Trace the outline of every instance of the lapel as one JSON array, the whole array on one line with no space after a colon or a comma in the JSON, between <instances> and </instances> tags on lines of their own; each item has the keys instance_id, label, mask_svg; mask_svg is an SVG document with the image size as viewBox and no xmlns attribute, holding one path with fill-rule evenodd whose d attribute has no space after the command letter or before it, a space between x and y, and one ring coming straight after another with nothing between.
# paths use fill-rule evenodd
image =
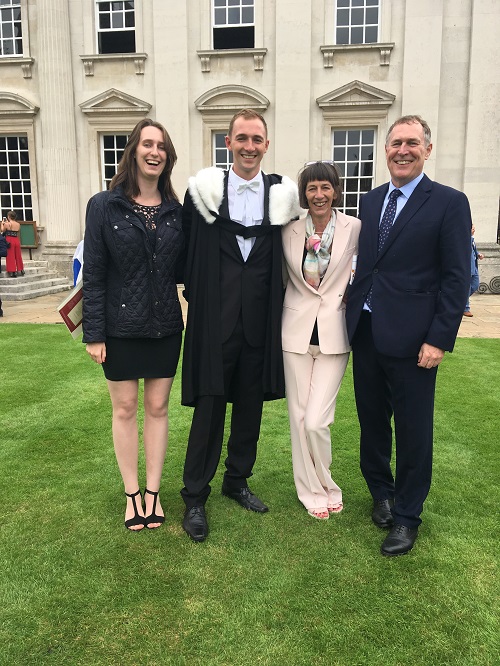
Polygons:
<instances>
[{"instance_id":1,"label":"lapel","mask_svg":"<svg viewBox=\"0 0 500 666\"><path fill-rule=\"evenodd\" d=\"M262 173L263 178L264 192L264 214L263 218L262 225L270 225L269 214L269 191L270 185L269 180L266 175ZM256 237L252 248L246 261L248 261L257 250L264 241L264 237Z\"/></svg>"},{"instance_id":2,"label":"lapel","mask_svg":"<svg viewBox=\"0 0 500 666\"><path fill-rule=\"evenodd\" d=\"M385 244L377 258L377 261L381 259L397 238L401 232L422 206L426 202L430 196L432 187L432 182L426 175L417 186L400 213L396 219Z\"/></svg>"},{"instance_id":3,"label":"lapel","mask_svg":"<svg viewBox=\"0 0 500 666\"><path fill-rule=\"evenodd\" d=\"M305 239L306 216L302 216L299 220L291 223L286 227L284 233L289 235L290 258L293 271L296 275L301 276L306 287L315 293L315 291L303 278L303 267Z\"/></svg>"},{"instance_id":4,"label":"lapel","mask_svg":"<svg viewBox=\"0 0 500 666\"><path fill-rule=\"evenodd\" d=\"M220 208L218 212L223 217L230 218L229 212L228 201L228 184L229 172L226 170L224 178L224 193ZM235 234L225 231L221 231L226 239L227 239L232 252L239 261L243 261L243 259L239 245Z\"/></svg>"},{"instance_id":5,"label":"lapel","mask_svg":"<svg viewBox=\"0 0 500 666\"><path fill-rule=\"evenodd\" d=\"M388 191L389 183L376 189L367 198L369 202L365 201L363 205L363 210L359 217L362 219L362 225L363 231L366 227L369 242L368 247L370 254L371 265L376 263L377 257L378 241L380 217L384 199Z\"/></svg>"}]
</instances>

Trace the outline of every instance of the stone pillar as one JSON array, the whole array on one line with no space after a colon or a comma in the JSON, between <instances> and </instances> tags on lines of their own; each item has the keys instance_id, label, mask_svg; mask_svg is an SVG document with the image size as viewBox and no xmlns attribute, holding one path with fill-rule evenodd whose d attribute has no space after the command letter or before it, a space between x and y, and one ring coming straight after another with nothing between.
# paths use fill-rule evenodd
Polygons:
<instances>
[{"instance_id":1,"label":"stone pillar","mask_svg":"<svg viewBox=\"0 0 500 666\"><path fill-rule=\"evenodd\" d=\"M51 266L62 273L71 275L71 259L80 237L76 141L74 92L73 85L69 10L67 0L38 0L37 7L39 51L38 66L40 98L40 125L42 137L42 151L40 157L39 179L45 191L43 217L40 222L46 229L46 242L43 254L50 261Z\"/></svg>"}]
</instances>

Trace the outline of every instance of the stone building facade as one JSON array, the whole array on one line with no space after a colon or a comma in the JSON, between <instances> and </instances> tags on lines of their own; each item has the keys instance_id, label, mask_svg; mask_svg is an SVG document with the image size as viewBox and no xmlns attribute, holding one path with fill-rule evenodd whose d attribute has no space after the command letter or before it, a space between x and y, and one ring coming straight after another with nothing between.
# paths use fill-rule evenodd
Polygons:
<instances>
[{"instance_id":1,"label":"stone building facade","mask_svg":"<svg viewBox=\"0 0 500 666\"><path fill-rule=\"evenodd\" d=\"M150 116L165 124L180 157L174 171L174 185L182 199L188 176L209 164L227 165L231 159L222 142L232 112L247 105L264 113L269 128L270 146L262 168L294 177L306 161L333 158L345 173L345 210L355 214L360 194L388 179L384 153L385 134L392 121L402 114L419 113L432 128L434 149L425 171L431 178L465 191L471 203L478 245L486 256L481 268L482 291L500 290L498 231L500 184L500 95L500 3L496 0L179 0L137 0L109 2L102 0L0 0L0 190L2 214L12 207L25 219L37 220L42 244L36 252L68 275L71 255L83 235L86 202L110 180L128 133L139 119Z\"/></svg>"}]
</instances>

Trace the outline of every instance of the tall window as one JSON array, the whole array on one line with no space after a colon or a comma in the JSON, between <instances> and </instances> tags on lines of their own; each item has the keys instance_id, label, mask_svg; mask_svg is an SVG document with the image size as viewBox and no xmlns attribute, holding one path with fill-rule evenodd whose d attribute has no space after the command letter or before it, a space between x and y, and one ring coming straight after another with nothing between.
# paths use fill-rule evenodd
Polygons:
<instances>
[{"instance_id":1,"label":"tall window","mask_svg":"<svg viewBox=\"0 0 500 666\"><path fill-rule=\"evenodd\" d=\"M255 43L254 0L213 0L213 49L254 48Z\"/></svg>"},{"instance_id":2,"label":"tall window","mask_svg":"<svg viewBox=\"0 0 500 666\"><path fill-rule=\"evenodd\" d=\"M213 132L213 158L212 162L214 166L227 170L233 163L233 153L225 146L225 140L226 132Z\"/></svg>"},{"instance_id":3,"label":"tall window","mask_svg":"<svg viewBox=\"0 0 500 666\"><path fill-rule=\"evenodd\" d=\"M0 198L1 212L4 217L9 210L15 210L19 219L28 220L33 220L28 141L27 136L0 136Z\"/></svg>"},{"instance_id":4,"label":"tall window","mask_svg":"<svg viewBox=\"0 0 500 666\"><path fill-rule=\"evenodd\" d=\"M346 214L357 216L360 195L370 191L373 185L375 131L371 129L351 129L347 130L333 130L333 160L339 167L344 179L344 205L342 209Z\"/></svg>"},{"instance_id":5,"label":"tall window","mask_svg":"<svg viewBox=\"0 0 500 666\"><path fill-rule=\"evenodd\" d=\"M124 1L106 2L102 0L96 0L98 53L102 54L121 53L133 53L136 51L135 39L135 21L134 0Z\"/></svg>"},{"instance_id":6,"label":"tall window","mask_svg":"<svg viewBox=\"0 0 500 666\"><path fill-rule=\"evenodd\" d=\"M336 21L336 44L359 44L376 43L378 40L378 33L380 0L337 0Z\"/></svg>"},{"instance_id":7,"label":"tall window","mask_svg":"<svg viewBox=\"0 0 500 666\"><path fill-rule=\"evenodd\" d=\"M5 56L22 55L23 51L22 42L21 9L21 5L20 0L0 0L0 57Z\"/></svg>"},{"instance_id":8,"label":"tall window","mask_svg":"<svg viewBox=\"0 0 500 666\"><path fill-rule=\"evenodd\" d=\"M128 140L128 134L112 134L114 135L103 134L101 137L101 153L102 175L102 189L105 190L109 188L109 184L116 173L117 167L122 156L126 144Z\"/></svg>"}]
</instances>

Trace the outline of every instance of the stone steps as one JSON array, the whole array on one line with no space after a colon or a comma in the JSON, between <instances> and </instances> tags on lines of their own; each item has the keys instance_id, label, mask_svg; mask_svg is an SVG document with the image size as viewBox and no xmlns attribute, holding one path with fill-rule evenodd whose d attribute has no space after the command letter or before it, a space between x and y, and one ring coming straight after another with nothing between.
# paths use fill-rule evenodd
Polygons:
<instances>
[{"instance_id":1,"label":"stone steps","mask_svg":"<svg viewBox=\"0 0 500 666\"><path fill-rule=\"evenodd\" d=\"M61 277L54 271L49 270L48 266L48 262L41 260L24 261L25 275L14 278L8 277L3 261L2 270L0 274L0 295L3 301L11 301L26 300L38 297L70 290L73 285L67 278Z\"/></svg>"}]
</instances>

